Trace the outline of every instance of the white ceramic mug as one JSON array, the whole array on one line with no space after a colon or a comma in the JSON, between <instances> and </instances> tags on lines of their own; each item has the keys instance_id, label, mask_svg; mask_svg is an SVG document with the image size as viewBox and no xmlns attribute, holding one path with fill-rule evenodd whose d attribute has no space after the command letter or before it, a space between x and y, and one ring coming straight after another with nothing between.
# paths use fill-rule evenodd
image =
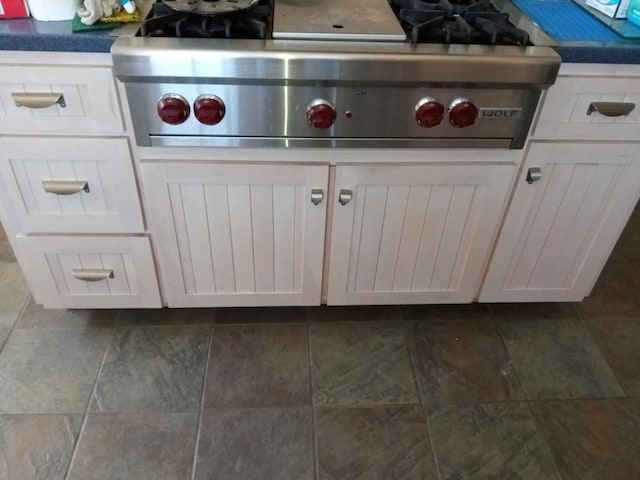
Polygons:
<instances>
[{"instance_id":1,"label":"white ceramic mug","mask_svg":"<svg viewBox=\"0 0 640 480\"><path fill-rule=\"evenodd\" d=\"M71 20L75 15L80 5L80 0L28 0L28 4L31 14L35 19L43 21L52 21Z\"/></svg>"}]
</instances>

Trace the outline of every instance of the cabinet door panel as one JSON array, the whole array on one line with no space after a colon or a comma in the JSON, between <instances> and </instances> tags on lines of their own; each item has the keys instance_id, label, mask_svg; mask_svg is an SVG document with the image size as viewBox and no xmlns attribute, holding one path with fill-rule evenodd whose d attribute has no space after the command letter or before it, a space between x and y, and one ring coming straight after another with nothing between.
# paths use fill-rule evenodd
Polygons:
<instances>
[{"instance_id":1,"label":"cabinet door panel","mask_svg":"<svg viewBox=\"0 0 640 480\"><path fill-rule=\"evenodd\" d=\"M141 167L145 184L151 228L154 234L169 306L292 305L319 304L322 271L326 202L316 205L311 203L311 189L327 189L328 168L315 166L167 164L145 163Z\"/></svg>"},{"instance_id":2,"label":"cabinet door panel","mask_svg":"<svg viewBox=\"0 0 640 480\"><path fill-rule=\"evenodd\" d=\"M608 257L640 193L640 165L635 160L634 145L614 144L533 144L529 151L524 169L515 191L480 297L480 301L580 301L588 294ZM532 184L526 182L527 170L533 167L542 168L542 180Z\"/></svg>"},{"instance_id":3,"label":"cabinet door panel","mask_svg":"<svg viewBox=\"0 0 640 480\"><path fill-rule=\"evenodd\" d=\"M352 190L354 199L345 205L336 204L333 216L328 300L331 304L439 303L472 301L478 292L482 270L498 225L514 172L513 165L432 165L428 166L337 166L336 171L336 191Z\"/></svg>"}]
</instances>

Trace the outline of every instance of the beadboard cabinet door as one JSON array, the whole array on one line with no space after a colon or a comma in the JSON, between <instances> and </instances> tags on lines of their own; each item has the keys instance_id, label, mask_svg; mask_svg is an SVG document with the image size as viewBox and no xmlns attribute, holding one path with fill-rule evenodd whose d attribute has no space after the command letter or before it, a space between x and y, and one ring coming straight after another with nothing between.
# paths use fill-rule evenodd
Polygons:
<instances>
[{"instance_id":1,"label":"beadboard cabinet door","mask_svg":"<svg viewBox=\"0 0 640 480\"><path fill-rule=\"evenodd\" d=\"M480 301L493 302L564 301L581 301L591 290L640 195L640 162L638 156L640 144L624 143L537 143L533 142L529 151L501 232L480 297ZM527 177L539 169L540 179L531 183L527 182Z\"/></svg>"},{"instance_id":2,"label":"beadboard cabinet door","mask_svg":"<svg viewBox=\"0 0 640 480\"><path fill-rule=\"evenodd\" d=\"M316 305L320 303L326 208L325 194L327 187L328 167L299 165L196 164L182 163L142 163L141 169L145 187L146 205L169 307L303 305Z\"/></svg>"},{"instance_id":3,"label":"beadboard cabinet door","mask_svg":"<svg viewBox=\"0 0 640 480\"><path fill-rule=\"evenodd\" d=\"M471 302L477 295L481 282L481 275L492 245L515 171L514 165L460 164L456 165L398 166L336 166L335 202L332 225L328 298L328 304L456 303ZM461 162L468 158L466 153L461 155Z\"/></svg>"}]
</instances>

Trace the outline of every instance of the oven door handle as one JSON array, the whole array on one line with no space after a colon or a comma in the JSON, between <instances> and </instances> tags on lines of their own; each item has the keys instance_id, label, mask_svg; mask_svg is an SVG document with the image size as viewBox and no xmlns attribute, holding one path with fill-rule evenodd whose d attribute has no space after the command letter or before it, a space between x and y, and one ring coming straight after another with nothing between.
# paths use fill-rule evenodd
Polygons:
<instances>
[{"instance_id":1,"label":"oven door handle","mask_svg":"<svg viewBox=\"0 0 640 480\"><path fill-rule=\"evenodd\" d=\"M631 102L590 102L587 112L587 115L591 115L594 111L608 117L617 117L629 115L635 108L635 103Z\"/></svg>"}]
</instances>

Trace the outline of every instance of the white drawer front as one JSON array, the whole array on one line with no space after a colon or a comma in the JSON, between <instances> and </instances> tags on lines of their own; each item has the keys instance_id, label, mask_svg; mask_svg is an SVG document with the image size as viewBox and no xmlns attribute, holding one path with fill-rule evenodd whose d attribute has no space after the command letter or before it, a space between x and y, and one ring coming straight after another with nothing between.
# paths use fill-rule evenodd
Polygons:
<instances>
[{"instance_id":1,"label":"white drawer front","mask_svg":"<svg viewBox=\"0 0 640 480\"><path fill-rule=\"evenodd\" d=\"M60 133L73 132L100 133L123 132L123 123L118 104L113 76L109 68L91 67L50 67L5 65L0 67L0 131L7 133L21 133L44 132ZM48 106L27 106L36 100L32 98L20 107L16 102L22 93L33 94L62 94L62 101Z\"/></svg>"},{"instance_id":2,"label":"white drawer front","mask_svg":"<svg viewBox=\"0 0 640 480\"><path fill-rule=\"evenodd\" d=\"M148 308L161 307L157 279L149 239L144 237L24 237L16 239L17 251L21 267L32 285L34 297L47 308Z\"/></svg>"},{"instance_id":3,"label":"white drawer front","mask_svg":"<svg viewBox=\"0 0 640 480\"><path fill-rule=\"evenodd\" d=\"M534 134L535 138L566 139L637 140L640 132L640 78L561 77L554 86L548 90ZM590 107L594 102L623 103L629 108L634 105L633 110L626 115L614 116L607 116L597 111L591 111Z\"/></svg>"},{"instance_id":4,"label":"white drawer front","mask_svg":"<svg viewBox=\"0 0 640 480\"><path fill-rule=\"evenodd\" d=\"M125 139L0 138L0 174L5 190L1 195L18 220L22 233L62 233L81 232L85 233L142 232L144 228L128 145Z\"/></svg>"}]
</instances>

